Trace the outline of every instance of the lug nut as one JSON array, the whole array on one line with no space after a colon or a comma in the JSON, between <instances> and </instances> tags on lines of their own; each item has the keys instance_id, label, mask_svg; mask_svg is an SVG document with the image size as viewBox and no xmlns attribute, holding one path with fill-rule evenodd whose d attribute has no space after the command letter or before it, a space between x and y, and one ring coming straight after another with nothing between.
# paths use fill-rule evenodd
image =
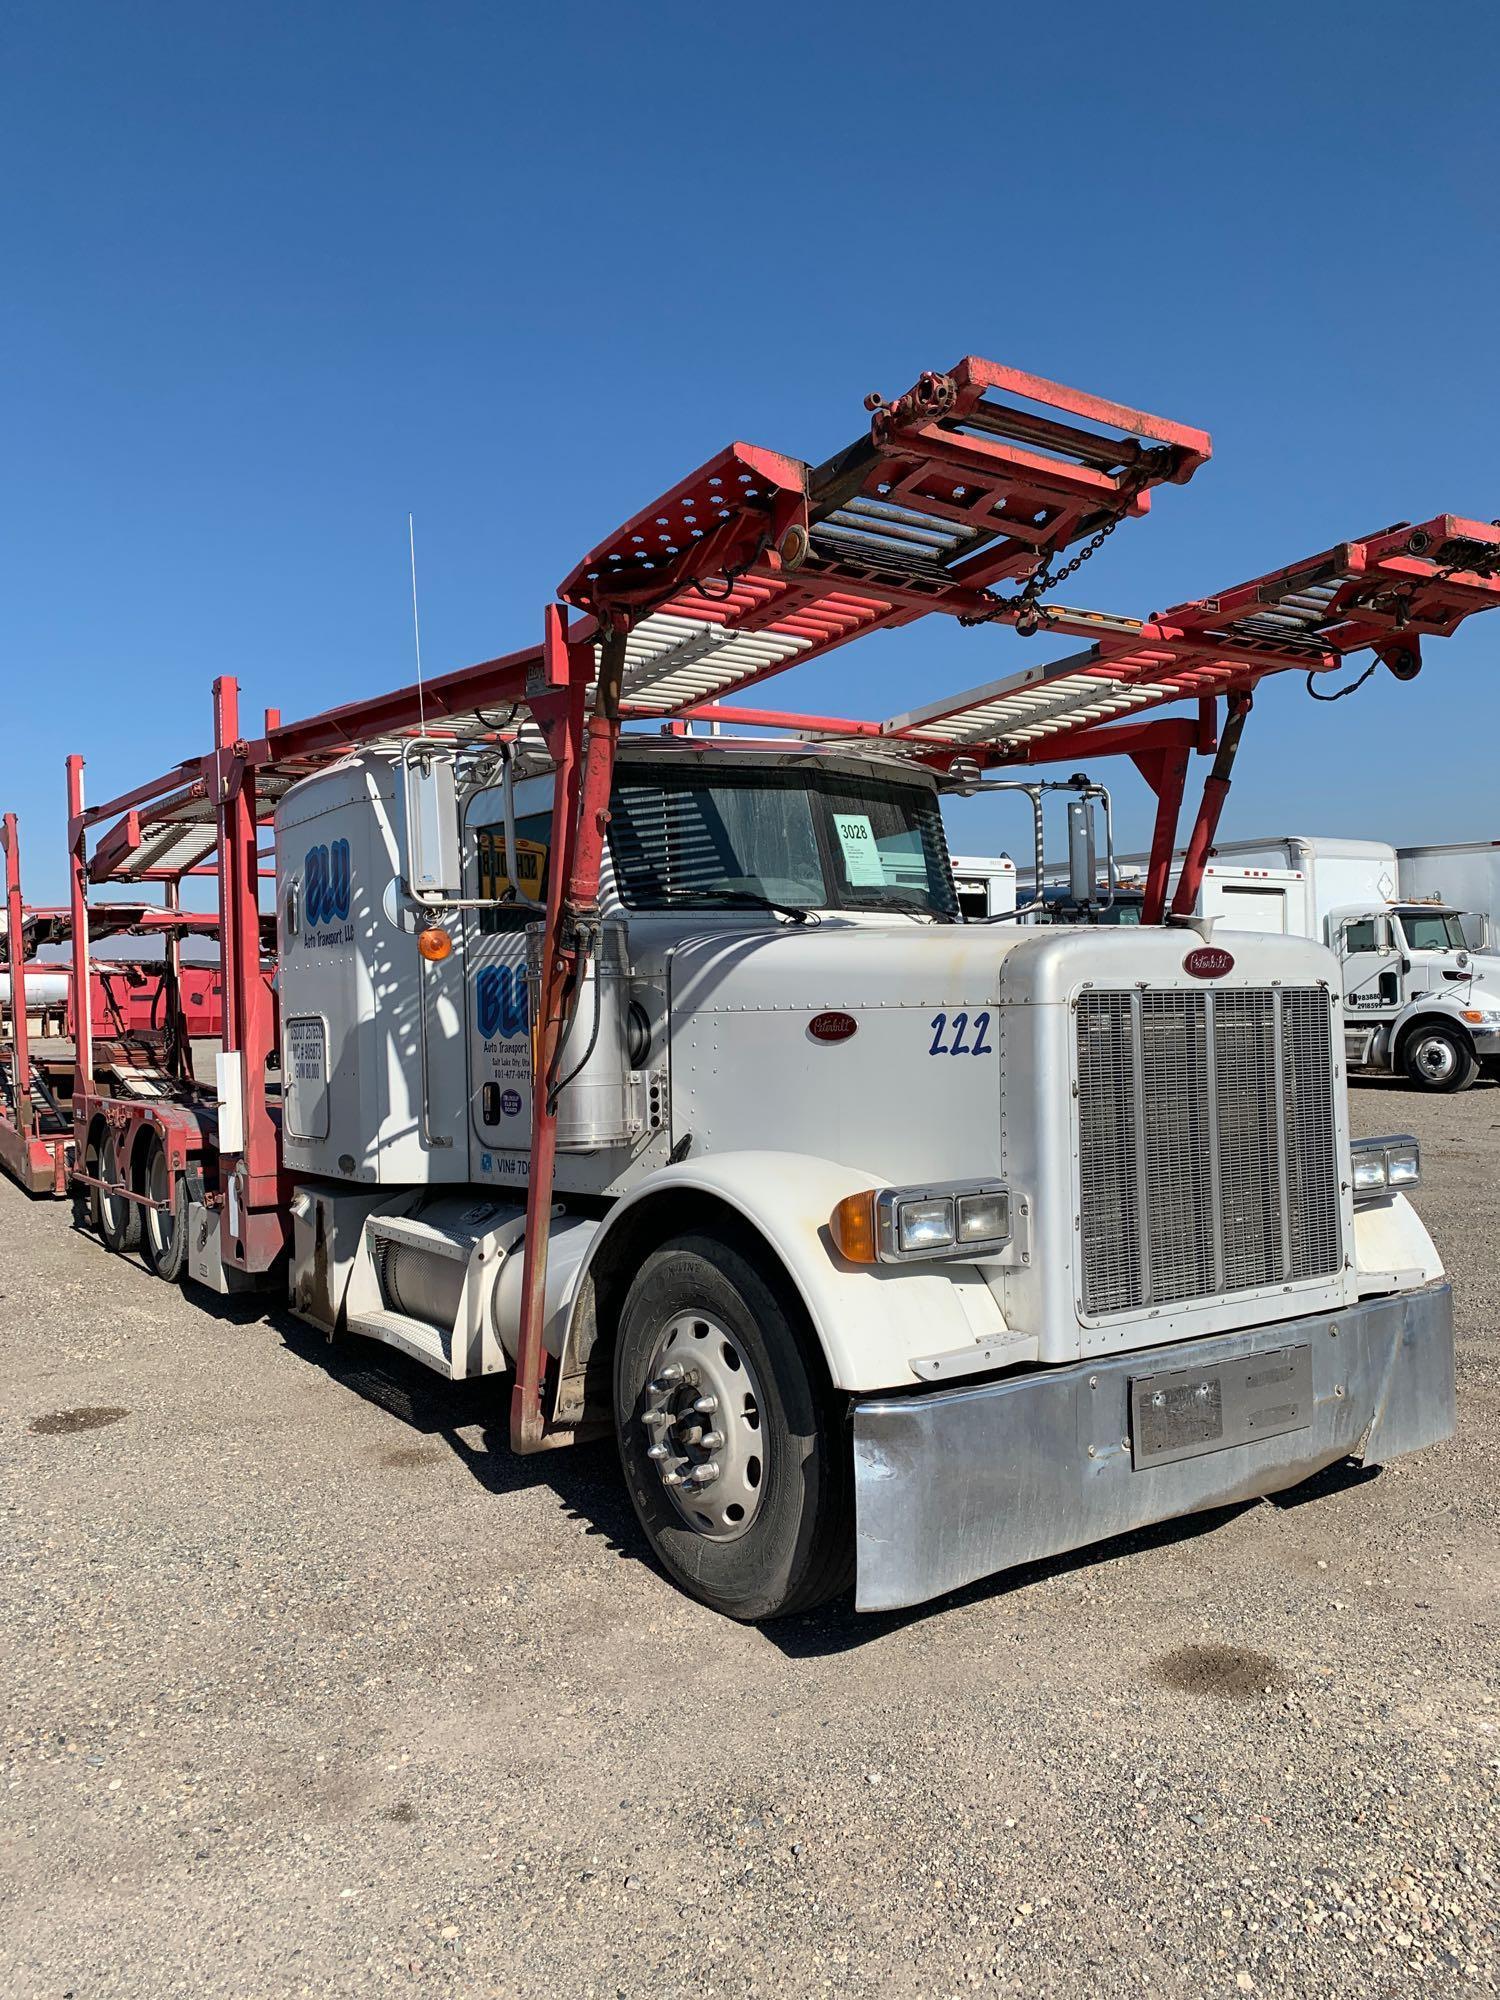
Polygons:
<instances>
[{"instance_id":1,"label":"lug nut","mask_svg":"<svg viewBox=\"0 0 1500 2000\"><path fill-rule=\"evenodd\" d=\"M661 1461L666 1459L671 1455L668 1449L664 1444L656 1443L647 1448L646 1456L653 1461Z\"/></svg>"},{"instance_id":2,"label":"lug nut","mask_svg":"<svg viewBox=\"0 0 1500 2000\"><path fill-rule=\"evenodd\" d=\"M695 1487L705 1487L719 1477L720 1468L716 1460L699 1466L687 1477Z\"/></svg>"},{"instance_id":3,"label":"lug nut","mask_svg":"<svg viewBox=\"0 0 1500 2000\"><path fill-rule=\"evenodd\" d=\"M665 1366L658 1377L649 1385L655 1393L665 1393L670 1389L683 1381L685 1373L682 1363L672 1362Z\"/></svg>"},{"instance_id":4,"label":"lug nut","mask_svg":"<svg viewBox=\"0 0 1500 2000\"><path fill-rule=\"evenodd\" d=\"M705 1415L713 1414L718 1409L718 1399L716 1395L709 1393L698 1397L692 1405L692 1409L695 1413Z\"/></svg>"},{"instance_id":5,"label":"lug nut","mask_svg":"<svg viewBox=\"0 0 1500 2000\"><path fill-rule=\"evenodd\" d=\"M652 1427L656 1428L670 1424L674 1421L671 1411L666 1409L654 1409L644 1413L641 1420L643 1427Z\"/></svg>"},{"instance_id":6,"label":"lug nut","mask_svg":"<svg viewBox=\"0 0 1500 2000\"><path fill-rule=\"evenodd\" d=\"M703 1449L712 1451L722 1447L725 1442L725 1434L719 1431L713 1430L702 1434L696 1441Z\"/></svg>"},{"instance_id":7,"label":"lug nut","mask_svg":"<svg viewBox=\"0 0 1500 2000\"><path fill-rule=\"evenodd\" d=\"M683 1484L685 1475L676 1471L665 1471L661 1476L663 1484L669 1487L675 1487Z\"/></svg>"}]
</instances>

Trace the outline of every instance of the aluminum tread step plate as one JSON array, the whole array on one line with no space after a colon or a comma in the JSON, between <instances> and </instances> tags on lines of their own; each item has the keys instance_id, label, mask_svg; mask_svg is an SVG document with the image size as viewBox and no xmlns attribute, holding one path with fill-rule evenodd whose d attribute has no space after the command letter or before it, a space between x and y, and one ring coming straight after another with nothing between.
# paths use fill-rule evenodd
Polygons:
<instances>
[{"instance_id":1,"label":"aluminum tread step plate","mask_svg":"<svg viewBox=\"0 0 1500 2000\"><path fill-rule=\"evenodd\" d=\"M348 1320L350 1330L395 1347L442 1375L452 1380L451 1339L430 1323L384 1308L373 1308L357 1314L351 1313Z\"/></svg>"},{"instance_id":2,"label":"aluminum tread step plate","mask_svg":"<svg viewBox=\"0 0 1500 2000\"><path fill-rule=\"evenodd\" d=\"M377 1216L371 1217L366 1227L372 1242L377 1239L415 1249L467 1264L475 1242L488 1225L477 1228L470 1234L437 1229L414 1218Z\"/></svg>"}]
</instances>

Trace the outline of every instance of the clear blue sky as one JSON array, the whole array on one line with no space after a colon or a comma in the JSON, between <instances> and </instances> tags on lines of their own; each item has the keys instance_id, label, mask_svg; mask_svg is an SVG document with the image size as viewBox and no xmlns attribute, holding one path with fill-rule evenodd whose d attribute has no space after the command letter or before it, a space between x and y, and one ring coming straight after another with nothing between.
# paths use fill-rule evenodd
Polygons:
<instances>
[{"instance_id":1,"label":"clear blue sky","mask_svg":"<svg viewBox=\"0 0 1500 2000\"><path fill-rule=\"evenodd\" d=\"M250 714L277 703L289 716L412 678L405 516L415 512L428 673L527 643L553 587L587 545L735 435L817 460L860 430L862 400L975 350L1211 429L1214 463L1108 545L1069 598L1141 613L1405 517L1500 514L1498 17L1483 7L1440 18L1407 5L733 8L449 5L11 5L0 26L3 479L0 668L6 690L3 803L23 813L34 899L62 892L62 756L83 748L95 798L206 746L211 675L238 674ZM1499 635L1475 623L1406 688L1381 673L1350 702L1318 709L1289 677L1259 702L1225 832L1331 831L1409 839L1500 837L1495 771ZM778 701L882 715L1062 646L930 621L781 681ZM1022 845L1020 818L990 800L959 808L962 846ZM1126 842L1145 834L1144 791L1119 772Z\"/></svg>"}]
</instances>

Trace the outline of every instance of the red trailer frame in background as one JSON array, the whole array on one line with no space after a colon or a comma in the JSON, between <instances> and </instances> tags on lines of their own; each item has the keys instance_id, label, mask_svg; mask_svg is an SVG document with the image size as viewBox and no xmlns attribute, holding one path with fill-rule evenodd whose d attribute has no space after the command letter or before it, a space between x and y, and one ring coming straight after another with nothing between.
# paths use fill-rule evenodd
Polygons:
<instances>
[{"instance_id":1,"label":"red trailer frame in background","mask_svg":"<svg viewBox=\"0 0 1500 2000\"><path fill-rule=\"evenodd\" d=\"M22 897L18 822L14 813L6 813L0 823L0 840L5 858L6 934L9 1016L9 1047L0 1051L9 1073L10 1107L0 1105L0 1166L31 1193L65 1192L69 1134L49 1135L37 1132L34 1099L35 1081L30 1049L25 984L25 908Z\"/></svg>"},{"instance_id":2,"label":"red trailer frame in background","mask_svg":"<svg viewBox=\"0 0 1500 2000\"><path fill-rule=\"evenodd\" d=\"M1175 905L1191 909L1255 686L1267 673L1336 671L1351 652L1370 648L1402 679L1418 670L1422 636L1447 636L1467 614L1500 603L1500 531L1453 516L1387 531L1144 621L1054 605L1050 595L1125 520L1146 513L1155 486L1188 481L1211 453L1207 434L969 356L947 374L928 373L893 403L870 397L867 431L819 466L736 442L596 546L561 584L537 647L287 725L270 711L261 739L241 738L235 682L215 682L213 751L104 805L84 806L81 759L68 760L76 978L87 976L89 880L179 881L215 858L219 884L229 1119L200 1103L174 1157L195 1162L208 1202L220 1211L223 1264L250 1275L270 1270L286 1246L286 1197L265 1074L276 1031L261 979L258 834L288 786L356 747L440 731L459 743L496 743L556 772L549 884L533 1023L534 1102L520 1337L510 1413L513 1444L534 1450L572 1434L548 1421L542 1323L555 1144L555 1067L597 930L599 869L621 724L708 719L858 742L947 772L1128 755L1158 796L1147 904L1160 919L1191 756L1214 753ZM933 614L1086 638L1087 650L881 722L738 708L726 699L863 635ZM94 1084L92 1052L80 1041L78 1157L101 1119L121 1128L140 1114ZM1192 716L1139 720L1143 712L1186 699Z\"/></svg>"},{"instance_id":3,"label":"red trailer frame in background","mask_svg":"<svg viewBox=\"0 0 1500 2000\"><path fill-rule=\"evenodd\" d=\"M24 896L19 823L12 812L0 819L0 848L5 858L4 966L0 978L0 1167L32 1194L65 1195L73 1140L68 1091L72 1064L63 1051L76 1043L76 990L66 962L51 964L34 957L40 949L68 944L73 926L70 911L27 905ZM140 903L113 903L91 910L91 926L106 935L165 939L163 961L117 958L92 963L86 993L90 1036L121 1046L146 1044L169 1025L166 998L174 980L178 991L180 1031L186 1041L220 1034L218 971L205 965L184 966L179 950L184 931L212 929L212 920ZM37 998L37 986L48 980L62 981L64 997L56 1002Z\"/></svg>"}]
</instances>

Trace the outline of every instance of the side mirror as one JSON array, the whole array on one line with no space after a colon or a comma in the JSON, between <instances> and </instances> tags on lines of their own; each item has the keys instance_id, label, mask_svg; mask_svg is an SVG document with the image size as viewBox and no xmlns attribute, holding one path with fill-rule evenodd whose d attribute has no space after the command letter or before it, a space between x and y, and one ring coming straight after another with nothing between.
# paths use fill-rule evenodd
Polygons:
<instances>
[{"instance_id":1,"label":"side mirror","mask_svg":"<svg viewBox=\"0 0 1500 2000\"><path fill-rule=\"evenodd\" d=\"M1097 861L1092 798L1079 798L1068 801L1069 900L1078 908L1087 910L1094 904L1097 895L1096 880Z\"/></svg>"},{"instance_id":2,"label":"side mirror","mask_svg":"<svg viewBox=\"0 0 1500 2000\"><path fill-rule=\"evenodd\" d=\"M416 742L403 751L405 834L404 875L408 893L418 902L440 905L460 900L462 892L461 856L454 754L450 750Z\"/></svg>"}]
</instances>

